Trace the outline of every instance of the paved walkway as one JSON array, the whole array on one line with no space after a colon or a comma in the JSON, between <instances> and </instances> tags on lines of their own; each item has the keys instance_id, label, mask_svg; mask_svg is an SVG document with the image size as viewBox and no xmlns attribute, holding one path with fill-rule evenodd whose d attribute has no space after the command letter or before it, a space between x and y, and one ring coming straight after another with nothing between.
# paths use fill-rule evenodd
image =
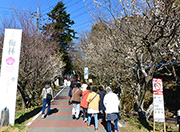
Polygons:
<instances>
[{"instance_id":1,"label":"paved walkway","mask_svg":"<svg viewBox=\"0 0 180 132\"><path fill-rule=\"evenodd\" d=\"M51 115L50 115L44 119L41 119L41 114L37 117L35 121L34 120L30 126L29 124L29 132L93 132L94 130L94 123L91 123L91 124L90 128L87 128L86 123L83 122L82 117L78 120L73 120L71 115L72 105L68 105L68 96L69 89L65 88L55 99L51 106ZM106 123L102 122L101 119L100 119L98 123L98 132L106 132ZM93 119L92 120L93 122Z\"/></svg>"}]
</instances>

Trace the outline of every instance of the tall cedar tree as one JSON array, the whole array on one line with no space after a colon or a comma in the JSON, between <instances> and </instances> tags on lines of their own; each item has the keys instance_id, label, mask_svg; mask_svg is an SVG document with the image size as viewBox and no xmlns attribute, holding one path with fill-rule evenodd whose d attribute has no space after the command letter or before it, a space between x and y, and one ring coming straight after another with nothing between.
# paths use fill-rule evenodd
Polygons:
<instances>
[{"instance_id":1,"label":"tall cedar tree","mask_svg":"<svg viewBox=\"0 0 180 132\"><path fill-rule=\"evenodd\" d=\"M46 23L43 27L44 33L44 35L48 35L48 32L51 40L56 41L59 47L60 52L62 52L64 53L63 58L63 60L66 64L64 74L66 74L70 71L72 70L72 62L70 56L68 55L68 51L70 47L72 47L73 46L69 43L75 38L76 39L78 38L74 36L77 32L69 28L74 24L74 21L72 20L70 20L70 14L67 14L65 10L66 10L66 6L65 8L63 2L58 2L58 3L53 9L50 13L47 14L49 18L50 23ZM49 30L51 31L49 34Z\"/></svg>"}]
</instances>

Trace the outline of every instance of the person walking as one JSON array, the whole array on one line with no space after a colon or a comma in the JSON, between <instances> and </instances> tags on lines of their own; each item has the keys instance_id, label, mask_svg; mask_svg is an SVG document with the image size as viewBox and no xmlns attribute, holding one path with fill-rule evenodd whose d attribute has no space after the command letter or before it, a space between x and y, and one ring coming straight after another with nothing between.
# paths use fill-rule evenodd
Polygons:
<instances>
[{"instance_id":1,"label":"person walking","mask_svg":"<svg viewBox=\"0 0 180 132\"><path fill-rule=\"evenodd\" d=\"M53 102L53 90L51 86L51 82L50 81L46 81L45 84L45 86L42 90L43 105L42 108L42 118L45 118L45 112L46 104L48 104L46 116L50 114L50 110L51 100L50 101L47 97L47 94L51 94L50 95L52 99Z\"/></svg>"},{"instance_id":2,"label":"person walking","mask_svg":"<svg viewBox=\"0 0 180 132\"><path fill-rule=\"evenodd\" d=\"M72 93L71 101L73 106L72 111L72 118L78 120L79 118L80 108L80 104L82 92L80 88L81 88L81 84L79 83L77 83L75 88L73 88Z\"/></svg>"},{"instance_id":3,"label":"person walking","mask_svg":"<svg viewBox=\"0 0 180 132\"><path fill-rule=\"evenodd\" d=\"M105 115L107 115L105 114L105 107L103 103L104 97L106 93L105 93L103 86L101 86L99 87L99 92L98 93L100 95L99 110L100 111L99 116L101 114L102 115L102 121L105 122L106 116ZM99 117L100 117L100 116Z\"/></svg>"},{"instance_id":4,"label":"person walking","mask_svg":"<svg viewBox=\"0 0 180 132\"><path fill-rule=\"evenodd\" d=\"M67 79L65 77L64 80L63 86L66 87L67 85Z\"/></svg>"},{"instance_id":5,"label":"person walking","mask_svg":"<svg viewBox=\"0 0 180 132\"><path fill-rule=\"evenodd\" d=\"M69 99L69 105L73 104L72 103L71 101L70 103L70 101L72 97L72 92L73 88L77 87L76 86L76 83L75 82L71 82L70 88L68 93Z\"/></svg>"},{"instance_id":6,"label":"person walking","mask_svg":"<svg viewBox=\"0 0 180 132\"><path fill-rule=\"evenodd\" d=\"M80 105L80 106L83 110L83 121L86 122L87 120L87 111L88 105L87 98L90 93L90 88L88 85L86 89L82 94L82 99Z\"/></svg>"},{"instance_id":7,"label":"person walking","mask_svg":"<svg viewBox=\"0 0 180 132\"><path fill-rule=\"evenodd\" d=\"M69 78L68 78L66 83L66 87L69 89L71 85L71 82Z\"/></svg>"},{"instance_id":8,"label":"person walking","mask_svg":"<svg viewBox=\"0 0 180 132\"><path fill-rule=\"evenodd\" d=\"M84 81L81 87L82 92L84 92L87 88L88 86L86 82Z\"/></svg>"},{"instance_id":9,"label":"person walking","mask_svg":"<svg viewBox=\"0 0 180 132\"><path fill-rule=\"evenodd\" d=\"M110 87L107 87L106 89L106 93L107 93L104 98L104 101L103 102L106 109L107 119L107 128L108 132L111 132L111 121L114 121L114 132L118 132L118 118L119 106L120 102L117 95L114 93L112 91Z\"/></svg>"},{"instance_id":10,"label":"person walking","mask_svg":"<svg viewBox=\"0 0 180 132\"><path fill-rule=\"evenodd\" d=\"M95 126L95 131L98 131L98 120L99 106L100 97L99 94L95 93L97 92L97 87L92 87L92 92L88 95L87 102L89 103L88 106L88 122L87 126L88 128L90 127L91 119L92 114L94 114Z\"/></svg>"}]
</instances>

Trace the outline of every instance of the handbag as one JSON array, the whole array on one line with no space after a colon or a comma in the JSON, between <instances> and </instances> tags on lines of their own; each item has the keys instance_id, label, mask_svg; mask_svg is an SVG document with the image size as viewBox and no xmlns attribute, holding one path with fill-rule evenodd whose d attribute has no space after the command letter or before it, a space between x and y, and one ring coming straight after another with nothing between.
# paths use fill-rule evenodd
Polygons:
<instances>
[{"instance_id":1,"label":"handbag","mask_svg":"<svg viewBox=\"0 0 180 132\"><path fill-rule=\"evenodd\" d=\"M72 98L70 98L69 103L70 106L72 103Z\"/></svg>"}]
</instances>

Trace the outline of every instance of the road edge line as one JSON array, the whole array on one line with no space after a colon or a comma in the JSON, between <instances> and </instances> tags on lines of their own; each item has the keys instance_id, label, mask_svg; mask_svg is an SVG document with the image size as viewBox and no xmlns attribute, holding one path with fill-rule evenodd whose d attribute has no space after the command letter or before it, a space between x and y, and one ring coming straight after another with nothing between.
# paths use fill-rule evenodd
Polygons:
<instances>
[{"instance_id":1,"label":"road edge line","mask_svg":"<svg viewBox=\"0 0 180 132\"><path fill-rule=\"evenodd\" d=\"M38 114L33 117L31 121L26 124L26 126L30 126L35 119L36 121L37 117L41 114L41 110ZM54 97L55 99L57 96L58 95L62 92L62 89L63 91L65 87L63 87ZM52 101L51 100L51 102L52 102Z\"/></svg>"}]
</instances>

